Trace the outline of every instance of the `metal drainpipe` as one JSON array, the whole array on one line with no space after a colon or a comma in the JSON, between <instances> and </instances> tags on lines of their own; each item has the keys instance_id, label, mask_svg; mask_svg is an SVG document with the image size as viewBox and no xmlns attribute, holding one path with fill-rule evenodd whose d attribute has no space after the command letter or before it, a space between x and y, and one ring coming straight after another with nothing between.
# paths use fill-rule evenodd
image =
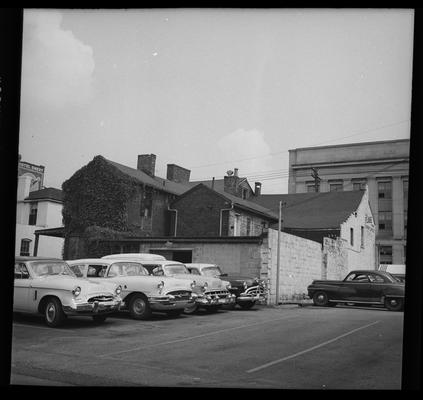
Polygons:
<instances>
[{"instance_id":1,"label":"metal drainpipe","mask_svg":"<svg viewBox=\"0 0 423 400\"><path fill-rule=\"evenodd\" d=\"M233 210L233 206L234 206L233 202L231 202L231 208L223 209L220 210L220 221L219 232L219 236L222 236L222 212L225 211L229 211Z\"/></svg>"},{"instance_id":2,"label":"metal drainpipe","mask_svg":"<svg viewBox=\"0 0 423 400\"><path fill-rule=\"evenodd\" d=\"M177 228L177 221L178 213L176 209L171 209L169 205L168 206L168 210L170 211L174 211L175 213L175 220L174 235L176 238Z\"/></svg>"}]
</instances>

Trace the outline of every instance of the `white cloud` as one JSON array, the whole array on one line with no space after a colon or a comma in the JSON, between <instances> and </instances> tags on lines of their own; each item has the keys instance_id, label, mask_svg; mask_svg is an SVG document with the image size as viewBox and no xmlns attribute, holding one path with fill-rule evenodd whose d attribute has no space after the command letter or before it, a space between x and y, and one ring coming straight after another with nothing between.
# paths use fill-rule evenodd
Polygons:
<instances>
[{"instance_id":1,"label":"white cloud","mask_svg":"<svg viewBox=\"0 0 423 400\"><path fill-rule=\"evenodd\" d=\"M22 71L22 98L28 102L49 107L62 107L74 104L86 104L92 97L92 77L95 65L93 55L93 51L91 47L83 43L70 31L65 30L61 27L62 17L61 13L51 10L42 11L30 10L25 12L24 17Z\"/></svg>"},{"instance_id":2,"label":"white cloud","mask_svg":"<svg viewBox=\"0 0 423 400\"><path fill-rule=\"evenodd\" d=\"M218 141L217 144L221 154L221 159L226 160L231 160L232 168L238 168L240 176L244 176L246 173L251 174L270 169L270 147L266 141L263 133L254 129L253 130L237 129L237 130L225 136Z\"/></svg>"}]
</instances>

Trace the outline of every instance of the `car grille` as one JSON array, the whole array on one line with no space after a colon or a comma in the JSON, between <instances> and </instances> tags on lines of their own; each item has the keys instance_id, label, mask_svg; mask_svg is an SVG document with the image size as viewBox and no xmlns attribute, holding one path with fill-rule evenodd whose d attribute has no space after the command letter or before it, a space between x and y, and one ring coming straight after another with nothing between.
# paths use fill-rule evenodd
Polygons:
<instances>
[{"instance_id":1,"label":"car grille","mask_svg":"<svg viewBox=\"0 0 423 400\"><path fill-rule=\"evenodd\" d=\"M261 286L253 286L255 287L251 287L246 290L245 293L256 296L257 295L265 295L266 293L265 289Z\"/></svg>"},{"instance_id":2,"label":"car grille","mask_svg":"<svg viewBox=\"0 0 423 400\"><path fill-rule=\"evenodd\" d=\"M88 303L92 303L96 301L101 302L106 302L111 301L113 300L113 296L109 295L100 295L98 296L92 297L88 299Z\"/></svg>"},{"instance_id":3,"label":"car grille","mask_svg":"<svg viewBox=\"0 0 423 400\"><path fill-rule=\"evenodd\" d=\"M226 298L228 296L229 292L230 291L223 290L219 291L215 290L217 291L211 290L213 291L207 291L206 290L205 295L218 296L220 298Z\"/></svg>"},{"instance_id":4,"label":"car grille","mask_svg":"<svg viewBox=\"0 0 423 400\"><path fill-rule=\"evenodd\" d=\"M168 292L167 295L171 295L176 297L176 300L189 300L191 297L191 292L189 291L171 291L173 292Z\"/></svg>"}]
</instances>

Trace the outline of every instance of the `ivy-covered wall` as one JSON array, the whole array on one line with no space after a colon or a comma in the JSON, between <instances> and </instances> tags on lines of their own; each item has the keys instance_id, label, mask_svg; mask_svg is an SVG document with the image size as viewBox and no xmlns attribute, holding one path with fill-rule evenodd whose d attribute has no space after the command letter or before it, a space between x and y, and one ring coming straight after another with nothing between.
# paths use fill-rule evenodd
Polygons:
<instances>
[{"instance_id":1,"label":"ivy-covered wall","mask_svg":"<svg viewBox=\"0 0 423 400\"><path fill-rule=\"evenodd\" d=\"M123 233L129 233L127 205L129 201L137 192L139 188L139 182L123 173L109 163L101 156L96 156L92 161L78 171L62 184L63 196L63 208L62 213L65 233L64 258L68 260L70 255L85 256L95 256L100 239L109 238L120 238ZM70 237L78 237L84 240L85 244L79 243L78 248L85 250L74 253L76 249L70 249L71 244ZM90 254L81 254L86 252Z\"/></svg>"}]
</instances>

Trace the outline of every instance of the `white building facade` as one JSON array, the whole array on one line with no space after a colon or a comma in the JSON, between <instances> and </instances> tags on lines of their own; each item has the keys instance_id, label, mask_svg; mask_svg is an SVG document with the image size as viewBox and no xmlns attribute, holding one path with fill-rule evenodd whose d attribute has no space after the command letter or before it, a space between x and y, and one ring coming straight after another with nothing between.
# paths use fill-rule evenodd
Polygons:
<instances>
[{"instance_id":1,"label":"white building facade","mask_svg":"<svg viewBox=\"0 0 423 400\"><path fill-rule=\"evenodd\" d=\"M34 232L39 229L63 226L62 221L62 209L61 190L52 188L42 188L44 171L44 167L22 162L20 160L19 165L17 195L16 224L15 245L15 255L31 256L35 255L62 258L63 238L42 236L39 240L38 247L36 244L36 236ZM35 249L37 254L34 254Z\"/></svg>"},{"instance_id":2,"label":"white building facade","mask_svg":"<svg viewBox=\"0 0 423 400\"><path fill-rule=\"evenodd\" d=\"M376 264L405 264L407 223L409 162L409 152L410 142L407 138L401 140L383 141L330 146L303 148L294 149L289 151L289 178L288 189L289 193L300 193L316 191L323 192L342 190L363 190L367 184L368 189L370 206L375 220L376 238Z\"/></svg>"}]
</instances>

